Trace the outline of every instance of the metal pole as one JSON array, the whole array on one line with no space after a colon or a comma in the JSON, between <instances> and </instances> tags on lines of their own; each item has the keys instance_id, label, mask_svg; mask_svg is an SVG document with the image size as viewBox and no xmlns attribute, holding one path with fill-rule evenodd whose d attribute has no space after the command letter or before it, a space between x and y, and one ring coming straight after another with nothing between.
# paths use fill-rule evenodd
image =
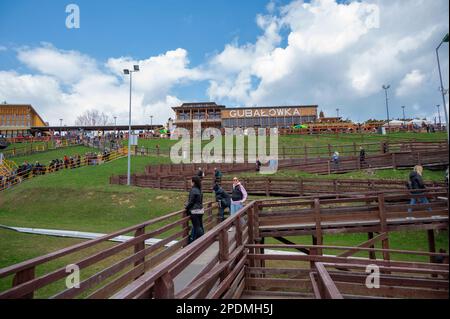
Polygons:
<instances>
[{"instance_id":1,"label":"metal pole","mask_svg":"<svg viewBox=\"0 0 450 319\"><path fill-rule=\"evenodd\" d=\"M449 130L448 119L446 103L444 89L442 76L440 63L439 52L438 54L439 49L443 43L443 41L441 41L441 42L437 48L436 49L436 53L438 65L439 74L440 78L440 87L443 101L444 113L446 125L447 135L447 140L449 143Z\"/></svg>"},{"instance_id":2,"label":"metal pole","mask_svg":"<svg viewBox=\"0 0 450 319\"><path fill-rule=\"evenodd\" d=\"M130 71L130 87L129 106L129 121L128 140L128 159L127 178L127 185L130 186L131 184L131 104L132 84L132 71Z\"/></svg>"},{"instance_id":3,"label":"metal pole","mask_svg":"<svg viewBox=\"0 0 450 319\"><path fill-rule=\"evenodd\" d=\"M387 115L388 133L390 130L390 118L389 113L388 100L388 96L387 92L388 88L385 88L386 104Z\"/></svg>"},{"instance_id":4,"label":"metal pole","mask_svg":"<svg viewBox=\"0 0 450 319\"><path fill-rule=\"evenodd\" d=\"M441 121L440 106L441 105L437 105L438 113L439 126L441 129L442 122Z\"/></svg>"}]
</instances>

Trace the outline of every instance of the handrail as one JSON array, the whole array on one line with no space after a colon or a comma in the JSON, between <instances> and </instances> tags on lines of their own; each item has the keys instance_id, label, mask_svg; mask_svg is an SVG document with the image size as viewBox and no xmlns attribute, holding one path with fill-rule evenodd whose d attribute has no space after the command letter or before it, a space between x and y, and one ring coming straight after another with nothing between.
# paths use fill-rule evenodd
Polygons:
<instances>
[{"instance_id":1,"label":"handrail","mask_svg":"<svg viewBox=\"0 0 450 319\"><path fill-rule=\"evenodd\" d=\"M190 256L193 255L206 245L204 244L215 240L216 236L222 231L226 230L233 225L236 221L240 221L242 216L251 208L253 207L255 202L252 201L226 220L215 227L203 236L202 235L201 240L195 241L190 245L176 254L172 256L151 270L117 293L111 298L116 299L125 299L132 298L139 294L140 292L153 283L179 264L185 259Z\"/></svg>"}]
</instances>

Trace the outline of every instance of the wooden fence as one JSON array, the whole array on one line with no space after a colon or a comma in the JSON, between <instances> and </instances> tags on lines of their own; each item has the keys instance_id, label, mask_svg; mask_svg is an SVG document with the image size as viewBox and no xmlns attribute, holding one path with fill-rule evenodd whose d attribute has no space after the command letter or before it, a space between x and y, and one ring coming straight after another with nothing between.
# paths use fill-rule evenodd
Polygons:
<instances>
[{"instance_id":1,"label":"wooden fence","mask_svg":"<svg viewBox=\"0 0 450 319\"><path fill-rule=\"evenodd\" d=\"M71 298L75 297L128 299L147 298L243 298L256 296L336 298L361 296L394 297L448 298L448 254L443 252L436 253L430 231L437 229L448 229L448 199L442 199L443 191L429 190L425 195L372 193L362 198L345 199L303 198L254 201L220 224L215 224L216 218L212 213L213 203L206 205L207 233L187 247L188 218L182 210L123 230L0 270L0 278L14 275L12 288L0 294L0 298L31 298L36 290L64 279L67 275L65 266L35 278L35 267L60 257L93 247L117 236L134 232L134 238L112 247L98 247L94 254L90 250L88 257L73 263L83 269L115 256L113 263L94 273L87 274L78 288L60 288L52 298ZM283 245L266 245L263 238L267 236L280 236L285 234L266 234L267 226L278 228L283 224L311 227L315 241L312 246L290 243ZM428 230L430 251L404 251L389 248L389 231L419 229ZM335 232L378 232L377 236L355 247L342 247L323 244L323 234L328 232L333 227ZM352 270L369 265L378 265L383 272L381 279L382 288L376 292L363 289L361 274ZM191 272L190 268L199 257L203 259L202 268L180 286L179 278ZM429 258L430 262L393 260L398 255L414 255ZM431 203L411 206L407 204L410 197L426 196L431 198ZM167 235L157 244L145 248L144 240L163 234ZM276 254L267 250L276 248L307 252L302 254ZM406 219L409 208L414 208L415 219ZM369 253L369 259L353 256L358 253ZM344 251L336 256L325 254L329 251ZM382 249L373 247L378 240L382 243ZM394 273L407 273L409 277L400 277ZM172 240L178 240L176 244L166 247ZM334 266L338 272L327 271ZM300 263L292 267L286 263ZM382 259L375 259L378 252ZM287 265L273 264L278 261ZM146 233L151 226L156 227ZM123 255L128 248L128 255Z\"/></svg>"},{"instance_id":2,"label":"wooden fence","mask_svg":"<svg viewBox=\"0 0 450 319\"><path fill-rule=\"evenodd\" d=\"M252 195L277 196L300 196L318 194L337 194L378 191L399 190L406 190L406 175L404 180L347 179L322 179L300 178L276 177L245 177L240 179L247 192ZM153 177L146 175L132 175L131 184L140 187L172 190L187 191L191 188L190 178L180 178L180 176ZM215 183L215 179L209 178L203 178L203 188L204 192L211 192ZM110 177L110 184L127 185L127 177L123 175ZM221 186L226 190L230 191L232 188L232 180L230 178L221 180ZM444 182L425 182L426 187L444 187Z\"/></svg>"},{"instance_id":3,"label":"wooden fence","mask_svg":"<svg viewBox=\"0 0 450 319\"><path fill-rule=\"evenodd\" d=\"M428 150L408 152L398 152L366 156L363 162L359 156L353 156L341 157L338 163L334 163L330 158L300 158L282 159L277 162L279 169L293 169L307 172L320 174L343 173L365 169L396 168L411 167L419 164L425 166L443 166L448 165L448 153L447 149L444 150ZM250 163L227 163L193 164L168 164L150 165L145 168L145 175L156 177L161 176L185 176L192 177L200 166L207 176L214 175L214 168L218 168L223 173L235 173L251 171L255 171L256 167L255 163Z\"/></svg>"},{"instance_id":4,"label":"wooden fence","mask_svg":"<svg viewBox=\"0 0 450 319\"><path fill-rule=\"evenodd\" d=\"M184 210L181 210L123 229L96 239L83 242L67 248L4 268L0 270L0 278L11 281L12 288L0 293L0 299L11 298L32 298L37 290L44 288L52 292L50 298L75 298L79 297L99 299L111 296L116 290L139 277L147 271L187 245L189 229L189 218ZM82 276L79 288L66 288L62 282L69 274L66 267L71 265L77 265ZM205 208L205 231L211 229L217 222L217 215L212 213L216 206L216 203L206 203ZM112 243L108 240L127 234L131 234L134 237L121 243ZM151 245L146 245L146 240L157 238L157 242ZM63 267L54 265L61 265L60 258L64 258L67 265Z\"/></svg>"},{"instance_id":5,"label":"wooden fence","mask_svg":"<svg viewBox=\"0 0 450 319\"><path fill-rule=\"evenodd\" d=\"M13 168L6 171L0 175L0 192L10 188L32 178L39 176L51 174L60 171L70 169L75 169L87 166L99 165L113 161L117 159L125 157L127 155L126 150L122 149L112 151L99 154L87 154L77 157L72 157L65 163L63 159L59 159L59 162L54 162L47 165L41 165L31 164L31 166L27 168L17 165L14 161L9 161L13 164Z\"/></svg>"},{"instance_id":6,"label":"wooden fence","mask_svg":"<svg viewBox=\"0 0 450 319\"><path fill-rule=\"evenodd\" d=\"M367 143L359 143L355 142L347 144L344 143L336 145L328 144L315 146L309 145L300 146L290 145L279 145L278 150L278 156L280 159L299 158L316 158L314 157L330 158L335 151L339 152L341 156L358 156L360 151L360 147L363 147L367 155L382 154L389 152L433 151L444 150L448 148L447 141L436 141L424 142L413 140L401 140L393 142L384 141ZM164 148L156 146L152 147L136 146L132 146L131 151L133 155L142 156L170 156L170 148ZM251 156L255 157L258 155L251 152L246 148L240 153L247 158ZM224 148L223 153L229 152L234 154L237 150Z\"/></svg>"}]
</instances>

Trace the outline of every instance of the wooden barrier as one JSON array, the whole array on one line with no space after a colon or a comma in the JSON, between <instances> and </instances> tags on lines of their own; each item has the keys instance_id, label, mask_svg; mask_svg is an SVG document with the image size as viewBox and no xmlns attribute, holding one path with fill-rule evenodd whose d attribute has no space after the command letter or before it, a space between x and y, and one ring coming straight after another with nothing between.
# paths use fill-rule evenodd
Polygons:
<instances>
[{"instance_id":1,"label":"wooden barrier","mask_svg":"<svg viewBox=\"0 0 450 319\"><path fill-rule=\"evenodd\" d=\"M448 229L448 199L443 197L448 191L441 189L430 189L421 194L413 195L406 191L385 192L373 192L353 198L338 198L339 194L335 194L334 198L314 197L252 201L228 219L216 226L212 210L215 204L205 204L208 230L201 238L186 247L188 218L183 211L175 212L94 240L83 243L0 270L0 278L15 274L12 288L0 294L0 298L31 298L36 290L63 279L67 276L65 266L36 278L35 267L54 259L87 249L120 235L134 232L134 238L115 246L98 248L96 252L74 263L83 269L112 257L116 257L114 262L82 281L79 288L67 288L55 294L52 298L73 298L84 294L91 298L198 298L242 298L268 296L296 298L330 298L367 297L371 294L361 286L362 274L353 271L362 265L377 265L382 271L382 288L374 293L375 297L400 297L441 298L448 293L448 253L443 253L389 249L389 232L403 230L425 230ZM323 244L323 235L329 233L380 233L355 247L343 247ZM282 245L264 244L264 238L310 234L315 238L315 245L303 245L287 242ZM418 255L429 258L432 262L394 260L395 255ZM145 240L164 233L168 235L158 243L146 248L143 244ZM430 275L432 279L411 277L403 283L394 273L419 274L423 277ZM425 196L430 199L430 204L408 205L409 199ZM305 253L299 254L274 254L267 249L294 249ZM298 262L302 267L274 266L273 261ZM327 250L343 252L336 256L325 254ZM369 253L369 259L353 256L362 253ZM383 243L382 249L373 247L378 240ZM381 254L384 259L372 259L376 253ZM203 260L202 265L193 262L199 258ZM177 240L176 244L164 247L173 240ZM156 227L148 232L144 230L151 226ZM329 272L330 267L336 268L337 272ZM201 267L192 275L194 267ZM134 249L122 255L129 248Z\"/></svg>"},{"instance_id":2,"label":"wooden barrier","mask_svg":"<svg viewBox=\"0 0 450 319\"><path fill-rule=\"evenodd\" d=\"M319 174L344 173L366 169L396 168L407 167L412 167L416 165L429 166L446 166L449 164L447 148L442 150L429 150L398 152L366 156L363 162L359 156L353 156L341 157L338 163L333 162L328 158L300 158L282 159L277 162L279 169L290 169ZM168 164L150 165L146 167L144 174L152 177L167 176L185 176L192 177L200 166L207 176L212 176L214 173L214 168L218 168L221 172L229 174L243 172L255 171L256 167L254 163L213 163L211 164Z\"/></svg>"},{"instance_id":3,"label":"wooden barrier","mask_svg":"<svg viewBox=\"0 0 450 319\"><path fill-rule=\"evenodd\" d=\"M245 177L240 179L249 194L253 195L276 196L300 196L316 194L338 194L364 192L395 190L405 190L406 186L406 180L392 180L358 179L322 179L300 178L276 177ZM180 176L150 177L152 176L135 174L133 178L134 185L139 187L165 189L170 190L188 191L190 187L190 178L180 178ZM125 175L110 177L110 184L126 185L127 179ZM215 183L215 179L209 178L203 178L204 192L211 192ZM221 186L226 190L232 190L232 183L231 179L222 179ZM443 187L445 183L433 182L425 182L426 187Z\"/></svg>"},{"instance_id":4,"label":"wooden barrier","mask_svg":"<svg viewBox=\"0 0 450 319\"><path fill-rule=\"evenodd\" d=\"M189 219L184 209L115 232L96 239L87 241L61 250L7 267L0 270L0 278L13 276L13 288L0 293L0 299L11 298L32 298L36 290L51 285L68 276L67 266L72 265L78 266L82 275L88 267L95 265L95 271L81 278L80 288L65 288L50 298L73 298L78 297L82 294L87 298L106 298L119 288L141 276L147 270L153 267L183 247L188 244L188 223ZM36 268L62 257L72 260L69 265L43 274L37 277ZM216 221L213 211L216 207L215 203L206 203L205 208L205 231L210 229L215 225ZM133 238L117 244L110 243L109 240L129 233L134 234ZM156 237L160 240L149 246L144 245L145 241Z\"/></svg>"}]
</instances>

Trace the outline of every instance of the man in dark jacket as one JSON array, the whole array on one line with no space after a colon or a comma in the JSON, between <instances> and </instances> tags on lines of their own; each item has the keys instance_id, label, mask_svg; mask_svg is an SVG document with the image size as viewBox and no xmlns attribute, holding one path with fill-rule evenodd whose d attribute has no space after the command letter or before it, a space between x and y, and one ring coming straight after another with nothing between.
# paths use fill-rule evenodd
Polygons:
<instances>
[{"instance_id":1,"label":"man in dark jacket","mask_svg":"<svg viewBox=\"0 0 450 319\"><path fill-rule=\"evenodd\" d=\"M218 168L214 168L215 184L219 184L220 186L222 177L222 173Z\"/></svg>"},{"instance_id":2,"label":"man in dark jacket","mask_svg":"<svg viewBox=\"0 0 450 319\"><path fill-rule=\"evenodd\" d=\"M416 195L424 195L425 186L422 175L423 173L423 167L418 164L410 174L409 179L408 188L411 189L411 194ZM430 204L426 196L420 197L416 196L411 199L410 204L410 208L408 208L408 213L412 213L412 206L417 204L418 201L421 204ZM406 219L411 219L414 217L410 216ZM431 211L431 207L428 207L428 210Z\"/></svg>"},{"instance_id":3,"label":"man in dark jacket","mask_svg":"<svg viewBox=\"0 0 450 319\"><path fill-rule=\"evenodd\" d=\"M230 208L231 204L231 197L219 184L215 184L213 190L214 190L216 202L218 202L219 208L219 218L221 222L225 219L224 217L224 213L226 208Z\"/></svg>"},{"instance_id":4,"label":"man in dark jacket","mask_svg":"<svg viewBox=\"0 0 450 319\"><path fill-rule=\"evenodd\" d=\"M361 167L365 162L366 154L365 150L361 145L360 150L360 155L359 153L360 161Z\"/></svg>"},{"instance_id":5,"label":"man in dark jacket","mask_svg":"<svg viewBox=\"0 0 450 319\"><path fill-rule=\"evenodd\" d=\"M193 176L191 182L192 187L189 194L188 201L185 207L187 214L190 215L192 224L192 230L191 234L189 238L189 244L195 240L200 237L204 234L203 221L202 222L204 212L203 207L203 195L202 191L201 180L198 176Z\"/></svg>"}]
</instances>

